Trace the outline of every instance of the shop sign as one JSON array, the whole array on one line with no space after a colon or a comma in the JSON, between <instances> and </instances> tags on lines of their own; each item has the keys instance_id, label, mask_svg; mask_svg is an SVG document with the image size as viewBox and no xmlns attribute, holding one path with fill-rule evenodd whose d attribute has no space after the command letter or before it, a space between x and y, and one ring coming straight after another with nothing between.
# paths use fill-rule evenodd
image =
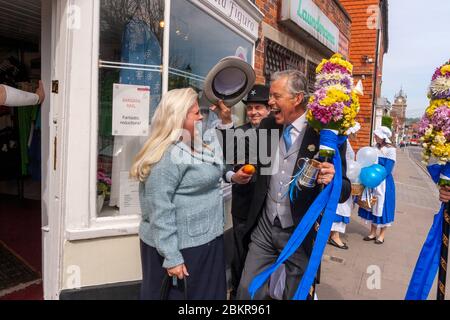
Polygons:
<instances>
[{"instance_id":1,"label":"shop sign","mask_svg":"<svg viewBox=\"0 0 450 320\"><path fill-rule=\"evenodd\" d=\"M312 0L283 0L283 13L289 13L281 18L285 20L289 19L306 31L323 44L335 52L337 52L339 48L339 30L337 26L331 22L331 21Z\"/></svg>"},{"instance_id":2,"label":"shop sign","mask_svg":"<svg viewBox=\"0 0 450 320\"><path fill-rule=\"evenodd\" d=\"M119 84L113 84L113 113L112 134L116 136L147 136L149 127L150 92L150 87L146 86Z\"/></svg>"},{"instance_id":3,"label":"shop sign","mask_svg":"<svg viewBox=\"0 0 450 320\"><path fill-rule=\"evenodd\" d=\"M238 3L238 1L232 0L202 0L211 6L217 11L236 24L242 29L253 36L256 39L258 36L258 31L259 23L246 12Z\"/></svg>"}]
</instances>

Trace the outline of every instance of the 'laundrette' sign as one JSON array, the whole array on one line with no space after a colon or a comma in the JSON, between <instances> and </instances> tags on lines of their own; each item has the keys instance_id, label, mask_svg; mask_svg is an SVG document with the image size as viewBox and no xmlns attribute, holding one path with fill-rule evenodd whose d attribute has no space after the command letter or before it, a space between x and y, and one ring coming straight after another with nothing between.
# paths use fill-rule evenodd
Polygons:
<instances>
[{"instance_id":1,"label":"'laundrette' sign","mask_svg":"<svg viewBox=\"0 0 450 320\"><path fill-rule=\"evenodd\" d=\"M231 0L202 0L211 6L217 11L218 11L228 19L232 21L236 24L242 29L253 36L255 39L258 38L258 31L259 23L252 17L239 5L239 1Z\"/></svg>"},{"instance_id":2,"label":"'laundrette' sign","mask_svg":"<svg viewBox=\"0 0 450 320\"><path fill-rule=\"evenodd\" d=\"M337 52L339 48L339 30L312 0L283 0L282 20L287 20L289 19L306 31L323 44L335 52Z\"/></svg>"}]
</instances>

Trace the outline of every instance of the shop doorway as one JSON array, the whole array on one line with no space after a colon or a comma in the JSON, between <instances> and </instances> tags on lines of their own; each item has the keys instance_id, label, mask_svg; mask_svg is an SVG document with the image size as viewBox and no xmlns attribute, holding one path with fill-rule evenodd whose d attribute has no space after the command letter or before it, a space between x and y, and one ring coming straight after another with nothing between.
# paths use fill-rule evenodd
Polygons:
<instances>
[{"instance_id":1,"label":"shop doorway","mask_svg":"<svg viewBox=\"0 0 450 320\"><path fill-rule=\"evenodd\" d=\"M0 106L0 284L0 300L31 299L44 299L45 252L49 250L43 237L43 229L48 223L48 211L44 201L50 181L47 177L49 170L49 143L51 100L50 86L53 66L51 61L53 49L54 35L52 24L54 20L56 0L0 0L0 83L34 93L40 79L44 80L46 99L41 106L17 107L8 107Z\"/></svg>"}]
</instances>

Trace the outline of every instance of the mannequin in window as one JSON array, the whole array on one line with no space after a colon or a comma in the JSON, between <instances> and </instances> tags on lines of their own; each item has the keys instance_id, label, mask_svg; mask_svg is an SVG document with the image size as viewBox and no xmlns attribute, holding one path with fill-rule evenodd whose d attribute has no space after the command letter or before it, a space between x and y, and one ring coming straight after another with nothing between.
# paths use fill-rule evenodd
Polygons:
<instances>
[{"instance_id":1,"label":"mannequin in window","mask_svg":"<svg viewBox=\"0 0 450 320\"><path fill-rule=\"evenodd\" d=\"M127 69L121 69L119 83L124 84L150 86L150 120L159 102L161 94L161 75L160 71L147 71L142 69L153 69L160 68L162 62L161 55L161 47L158 39L151 29L148 21L145 17L145 11L139 4L133 17L125 26L122 42L122 55L121 59L123 64L134 64ZM109 206L119 206L120 200L120 171L128 171L133 162L133 158L148 137L119 136L114 136L114 143L112 172L112 181L110 201Z\"/></svg>"}]
</instances>

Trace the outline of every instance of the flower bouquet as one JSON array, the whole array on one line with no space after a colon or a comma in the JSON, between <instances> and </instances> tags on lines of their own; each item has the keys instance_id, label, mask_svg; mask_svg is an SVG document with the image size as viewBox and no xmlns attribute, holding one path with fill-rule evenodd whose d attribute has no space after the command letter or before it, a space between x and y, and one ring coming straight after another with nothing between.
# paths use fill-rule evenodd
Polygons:
<instances>
[{"instance_id":1,"label":"flower bouquet","mask_svg":"<svg viewBox=\"0 0 450 320\"><path fill-rule=\"evenodd\" d=\"M428 95L430 99L430 103L423 116L419 124L419 133L423 148L422 154L424 163L427 165L431 157L437 158L439 164L444 165L449 161L450 153L450 61L445 64L436 70L433 76Z\"/></svg>"},{"instance_id":2,"label":"flower bouquet","mask_svg":"<svg viewBox=\"0 0 450 320\"><path fill-rule=\"evenodd\" d=\"M360 108L359 99L354 88L352 74L353 66L339 54L335 54L331 59L322 61L316 69L317 74L314 94L310 97L306 117L311 126L318 130L327 129L334 130L342 135L346 135L347 130L356 125L356 116Z\"/></svg>"}]
</instances>

